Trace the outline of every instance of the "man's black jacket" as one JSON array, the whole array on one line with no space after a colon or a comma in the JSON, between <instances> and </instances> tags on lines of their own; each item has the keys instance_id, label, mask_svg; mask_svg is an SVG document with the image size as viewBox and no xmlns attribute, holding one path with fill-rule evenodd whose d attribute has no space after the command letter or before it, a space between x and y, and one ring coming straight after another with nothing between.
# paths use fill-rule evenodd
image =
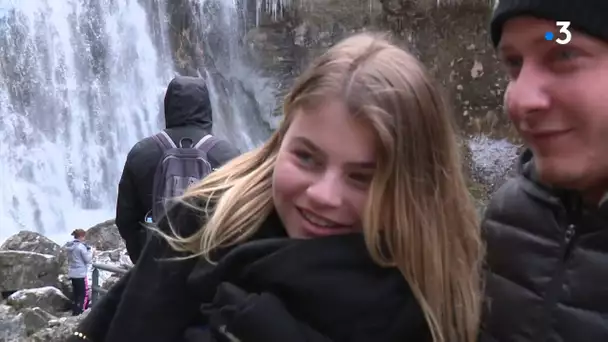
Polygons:
<instances>
[{"instance_id":1,"label":"man's black jacket","mask_svg":"<svg viewBox=\"0 0 608 342\"><path fill-rule=\"evenodd\" d=\"M163 151L152 137L147 137L136 144L131 150L128 155L119 185L116 213L116 224L121 235L125 240L128 252L134 264L138 258L143 248L145 233L141 225L146 215L152 208L152 196L153 180L157 165L162 157ZM207 86L202 78L179 76L171 81L167 89L164 101L164 107L166 131L173 141L177 143L183 138L189 138L196 142L212 131L212 109ZM239 151L223 139L208 152L209 161L213 167L218 167L238 155Z\"/></svg>"},{"instance_id":2,"label":"man's black jacket","mask_svg":"<svg viewBox=\"0 0 608 342\"><path fill-rule=\"evenodd\" d=\"M486 299L480 342L608 342L608 202L600 202L599 206L584 203L577 192L549 188L541 183L534 167L534 157L529 149L521 157L518 176L510 180L494 194L486 212L482 227L487 246L486 269Z\"/></svg>"}]
</instances>

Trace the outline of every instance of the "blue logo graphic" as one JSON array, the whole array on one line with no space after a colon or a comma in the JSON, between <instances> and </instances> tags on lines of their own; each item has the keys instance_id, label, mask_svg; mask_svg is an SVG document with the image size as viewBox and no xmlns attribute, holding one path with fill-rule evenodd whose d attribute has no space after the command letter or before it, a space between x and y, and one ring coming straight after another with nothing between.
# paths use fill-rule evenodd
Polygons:
<instances>
[{"instance_id":1,"label":"blue logo graphic","mask_svg":"<svg viewBox=\"0 0 608 342\"><path fill-rule=\"evenodd\" d=\"M555 35L551 32L546 32L544 37L545 37L546 40L549 41L553 40L554 36Z\"/></svg>"}]
</instances>

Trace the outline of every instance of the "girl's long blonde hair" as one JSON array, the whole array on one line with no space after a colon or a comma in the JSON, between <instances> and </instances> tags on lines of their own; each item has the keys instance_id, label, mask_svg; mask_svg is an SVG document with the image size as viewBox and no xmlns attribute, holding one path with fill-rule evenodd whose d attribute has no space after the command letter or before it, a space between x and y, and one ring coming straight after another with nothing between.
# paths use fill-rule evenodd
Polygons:
<instances>
[{"instance_id":1,"label":"girl's long blonde hair","mask_svg":"<svg viewBox=\"0 0 608 342\"><path fill-rule=\"evenodd\" d=\"M174 249L211 259L211 253L218 248L238 244L250 238L274 209L272 197L272 173L281 142L292 121L295 108L313 108L327 98L341 98L356 118L364 121L375 131L379 143L377 171L373 178L363 219L364 233L369 253L380 266L397 266L411 287L424 312L435 342L476 342L480 314L481 288L480 264L483 253L477 214L465 182L459 144L453 120L444 100L426 70L417 59L379 35L362 33L343 40L314 61L308 70L299 77L284 103L284 120L278 129L264 145L233 160L187 191L180 200L207 215L205 225L192 236L167 238ZM208 204L201 207L192 206L196 202Z\"/></svg>"}]
</instances>

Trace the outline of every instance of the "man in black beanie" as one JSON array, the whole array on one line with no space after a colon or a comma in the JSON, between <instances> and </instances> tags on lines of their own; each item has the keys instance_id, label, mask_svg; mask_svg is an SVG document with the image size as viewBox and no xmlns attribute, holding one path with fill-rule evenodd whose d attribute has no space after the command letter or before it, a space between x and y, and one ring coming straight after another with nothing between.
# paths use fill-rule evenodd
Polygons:
<instances>
[{"instance_id":1,"label":"man in black beanie","mask_svg":"<svg viewBox=\"0 0 608 342\"><path fill-rule=\"evenodd\" d=\"M608 0L500 0L495 9L491 25L492 41L509 74L510 80L505 93L505 109L528 148L521 156L519 174L500 188L489 203L482 226L487 245L486 294L480 342L608 342Z\"/></svg>"}]
</instances>

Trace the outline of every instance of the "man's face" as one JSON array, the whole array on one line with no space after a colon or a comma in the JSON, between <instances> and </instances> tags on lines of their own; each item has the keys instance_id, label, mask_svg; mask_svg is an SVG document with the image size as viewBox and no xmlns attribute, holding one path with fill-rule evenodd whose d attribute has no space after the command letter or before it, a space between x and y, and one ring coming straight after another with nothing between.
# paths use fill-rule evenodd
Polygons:
<instances>
[{"instance_id":1,"label":"man's face","mask_svg":"<svg viewBox=\"0 0 608 342\"><path fill-rule=\"evenodd\" d=\"M545 32L553 32L558 37L563 38L555 22L528 17L520 17L509 20L504 26L499 47L499 52L511 78L505 94L505 104L510 118L523 138L533 151L539 176L543 182L550 185L589 192L597 192L596 197L608 189L608 43L572 30L572 40L563 46L545 39Z\"/></svg>"}]
</instances>

